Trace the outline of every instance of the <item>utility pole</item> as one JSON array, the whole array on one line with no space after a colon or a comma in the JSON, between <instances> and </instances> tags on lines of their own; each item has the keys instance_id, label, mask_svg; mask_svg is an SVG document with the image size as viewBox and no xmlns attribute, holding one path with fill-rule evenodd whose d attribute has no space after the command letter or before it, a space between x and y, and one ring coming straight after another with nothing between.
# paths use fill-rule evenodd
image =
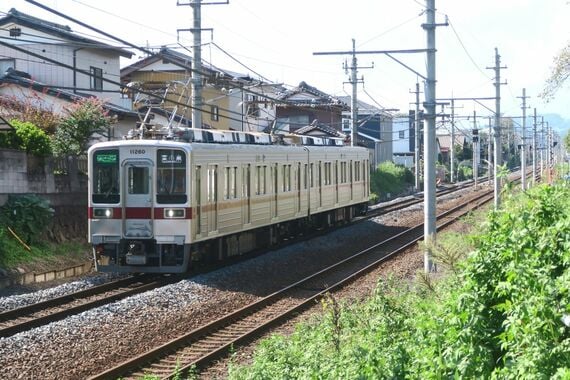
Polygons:
<instances>
[{"instance_id":1,"label":"utility pole","mask_svg":"<svg viewBox=\"0 0 570 380\"><path fill-rule=\"evenodd\" d=\"M450 103L451 109L451 129L450 164L450 182L453 183L455 182L455 154L454 150L455 142L455 102L452 96Z\"/></svg>"},{"instance_id":2,"label":"utility pole","mask_svg":"<svg viewBox=\"0 0 570 380\"><path fill-rule=\"evenodd\" d=\"M548 125L547 132L547 163L548 179L549 183L552 183L552 160L551 156L552 142L552 128L547 124Z\"/></svg>"},{"instance_id":3,"label":"utility pole","mask_svg":"<svg viewBox=\"0 0 570 380\"><path fill-rule=\"evenodd\" d=\"M420 189L420 124L421 120L420 113L420 95L419 80L416 83L416 89L415 93L416 97L415 110L415 123L414 146L414 154L415 166L414 170L415 178L415 190L417 193Z\"/></svg>"},{"instance_id":4,"label":"utility pole","mask_svg":"<svg viewBox=\"0 0 570 380\"><path fill-rule=\"evenodd\" d=\"M191 100L192 110L192 128L202 128L202 84L201 39L201 0L194 0L190 2L193 13L193 24L192 33L193 37L192 54L192 63L193 69L191 75L191 88L192 96Z\"/></svg>"},{"instance_id":5,"label":"utility pole","mask_svg":"<svg viewBox=\"0 0 570 380\"><path fill-rule=\"evenodd\" d=\"M500 56L498 52L498 48L495 48L495 66L487 69L493 69L495 72L495 110L494 151L494 180L495 178L494 187L494 207L496 211L500 205L500 180L498 177L498 172L499 168L502 164L502 155L501 132L501 115L500 104L501 106L500 89L501 84L500 77L500 70L507 67L500 67Z\"/></svg>"},{"instance_id":6,"label":"utility pole","mask_svg":"<svg viewBox=\"0 0 570 380\"><path fill-rule=\"evenodd\" d=\"M527 189L526 184L526 108L527 110L526 101L527 98L526 93L526 88L523 88L522 93L522 97L520 97L522 100L522 135L521 158L521 182L522 190L524 191Z\"/></svg>"},{"instance_id":7,"label":"utility pole","mask_svg":"<svg viewBox=\"0 0 570 380\"><path fill-rule=\"evenodd\" d=\"M358 82L357 77L357 62L355 46L355 39L352 39L352 58L350 70L351 70L350 82L352 86L351 109L351 146L358 146L357 140L358 134L357 130L358 126L358 113L357 90L357 86Z\"/></svg>"},{"instance_id":8,"label":"utility pole","mask_svg":"<svg viewBox=\"0 0 570 380\"><path fill-rule=\"evenodd\" d=\"M435 45L435 27L442 25L447 26L449 23L441 24L435 24L435 0L426 0L426 23L422 24L422 28L426 31L427 49L390 50L380 51L363 51L339 52L314 52L313 55L380 54L384 54L426 81L425 91L425 100L424 107L425 111L424 118L426 121L424 129L424 240L428 246L435 241L435 234L436 230L435 221L436 185L435 174L435 149L436 145L435 122L436 114L435 110L436 102L435 92L436 76L435 56L436 52ZM394 53L426 53L427 57L427 77L421 74L393 56ZM431 259L431 255L428 248L424 255L425 260L424 267L427 272L435 271L435 267Z\"/></svg>"},{"instance_id":9,"label":"utility pole","mask_svg":"<svg viewBox=\"0 0 570 380\"><path fill-rule=\"evenodd\" d=\"M202 91L203 87L202 82L202 64L201 60L202 52L201 34L202 30L201 25L201 5L229 4L229 0L217 2L202 2L202 0L188 0L188 2L182 2L182 0L177 0L177 5L188 5L192 8L193 16L193 26L190 30L193 36L192 51L191 93L192 119L192 128L202 128Z\"/></svg>"},{"instance_id":10,"label":"utility pole","mask_svg":"<svg viewBox=\"0 0 570 380\"><path fill-rule=\"evenodd\" d=\"M489 117L488 120L488 171L487 173L489 186L490 186L492 179L492 174L491 176L493 164L492 154L493 150L492 149L492 126L491 117Z\"/></svg>"},{"instance_id":11,"label":"utility pole","mask_svg":"<svg viewBox=\"0 0 570 380\"><path fill-rule=\"evenodd\" d=\"M544 118L542 115L541 119L541 123L540 142L540 149L539 147L540 153L540 173L541 177L542 177L544 170L544 156L543 152L544 148L544 127L545 121L544 123Z\"/></svg>"},{"instance_id":12,"label":"utility pole","mask_svg":"<svg viewBox=\"0 0 570 380\"><path fill-rule=\"evenodd\" d=\"M473 171L474 185L476 189L478 185L478 173L479 151L479 139L476 118L476 112L474 109L473 114L473 128L472 132L473 150L472 169Z\"/></svg>"},{"instance_id":13,"label":"utility pole","mask_svg":"<svg viewBox=\"0 0 570 380\"><path fill-rule=\"evenodd\" d=\"M532 177L533 185L537 184L536 183L537 169L537 115L536 108L534 108L533 124L532 147Z\"/></svg>"},{"instance_id":14,"label":"utility pole","mask_svg":"<svg viewBox=\"0 0 570 380\"><path fill-rule=\"evenodd\" d=\"M436 233L436 167L435 163L436 145L436 133L435 129L436 115L436 46L435 31L436 27L435 18L435 0L426 0L426 23L421 26L426 30L427 54L427 77L425 89L425 101L424 105L425 113L424 117L426 121L424 129L424 213L424 241L427 247L424 253L424 270L427 273L437 270L431 258L430 245L435 243Z\"/></svg>"}]
</instances>

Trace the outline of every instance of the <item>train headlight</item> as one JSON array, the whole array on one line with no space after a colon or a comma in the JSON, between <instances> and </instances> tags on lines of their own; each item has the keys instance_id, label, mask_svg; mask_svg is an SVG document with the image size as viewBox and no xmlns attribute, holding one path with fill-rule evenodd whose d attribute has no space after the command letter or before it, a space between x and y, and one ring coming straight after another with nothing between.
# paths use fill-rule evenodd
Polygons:
<instances>
[{"instance_id":1,"label":"train headlight","mask_svg":"<svg viewBox=\"0 0 570 380\"><path fill-rule=\"evenodd\" d=\"M185 218L185 209L181 208L168 208L164 209L164 218L167 219L178 219Z\"/></svg>"},{"instance_id":2,"label":"train headlight","mask_svg":"<svg viewBox=\"0 0 570 380\"><path fill-rule=\"evenodd\" d=\"M112 218L113 216L113 209L111 208L94 208L93 211L93 216L96 218Z\"/></svg>"}]
</instances>

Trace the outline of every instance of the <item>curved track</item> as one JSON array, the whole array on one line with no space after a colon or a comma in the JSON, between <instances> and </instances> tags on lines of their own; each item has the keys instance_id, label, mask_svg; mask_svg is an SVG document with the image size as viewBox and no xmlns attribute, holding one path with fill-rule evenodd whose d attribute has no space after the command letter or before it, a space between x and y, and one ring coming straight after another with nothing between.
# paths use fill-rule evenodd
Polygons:
<instances>
[{"instance_id":1,"label":"curved track","mask_svg":"<svg viewBox=\"0 0 570 380\"><path fill-rule=\"evenodd\" d=\"M227 354L230 348L250 341L275 325L287 320L300 311L312 305L328 292L335 290L348 284L423 238L423 224L419 224L321 271L312 275L245 307L197 329L159 347L93 377L90 379L139 378L145 375L151 375L166 379L174 377L176 366L184 374L194 368L203 368L213 361ZM493 199L492 191L486 191L474 200L438 215L438 228L444 227L472 210Z\"/></svg>"}]
</instances>

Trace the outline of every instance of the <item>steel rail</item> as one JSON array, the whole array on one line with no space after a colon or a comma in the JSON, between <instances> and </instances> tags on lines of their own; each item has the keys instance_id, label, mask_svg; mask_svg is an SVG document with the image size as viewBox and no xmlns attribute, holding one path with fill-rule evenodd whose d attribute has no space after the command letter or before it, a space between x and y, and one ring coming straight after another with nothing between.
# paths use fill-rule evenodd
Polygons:
<instances>
[{"instance_id":1,"label":"steel rail","mask_svg":"<svg viewBox=\"0 0 570 380\"><path fill-rule=\"evenodd\" d=\"M103 284L48 300L6 311L0 314L0 337L7 337L29 329L41 326L93 308L162 286L169 282L174 281L177 277L167 278L159 278L155 275L139 275ZM72 304L92 297L96 298L76 305Z\"/></svg>"},{"instance_id":2,"label":"steel rail","mask_svg":"<svg viewBox=\"0 0 570 380\"><path fill-rule=\"evenodd\" d=\"M231 348L249 341L271 327L287 319L292 315L312 305L326 294L348 284L392 257L413 245L423 238L423 222L376 244L316 273L212 322L196 329L157 348L131 359L92 377L89 379L109 379L130 374L142 367L146 367L143 373L138 371L133 375L150 374L158 374L164 379L173 378L176 365L181 356L193 357L178 369L178 373L186 373L193 368L200 368L226 354ZM331 273L350 262L370 254L376 253L390 243L399 244L397 248L390 251L330 286L304 286L315 280L320 276ZM445 219L437 228L443 228L474 209L493 199L492 191L487 191L468 202L439 214L438 220ZM300 289L301 293L314 292L310 296L306 297L297 304L280 311L279 301L293 299L287 293ZM182 354L178 350L190 345L197 349L193 352ZM276 305L278 312L264 310L271 305ZM263 323L253 323L246 320L263 320ZM399 242L408 235L414 235L407 238L405 243ZM154 362L159 358L166 358L162 361Z\"/></svg>"}]
</instances>

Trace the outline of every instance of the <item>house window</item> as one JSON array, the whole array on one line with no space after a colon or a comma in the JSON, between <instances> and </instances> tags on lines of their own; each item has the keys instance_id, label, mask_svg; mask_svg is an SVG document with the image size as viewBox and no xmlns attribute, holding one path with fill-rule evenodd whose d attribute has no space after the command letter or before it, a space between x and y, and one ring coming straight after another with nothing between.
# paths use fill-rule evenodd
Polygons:
<instances>
[{"instance_id":1,"label":"house window","mask_svg":"<svg viewBox=\"0 0 570 380\"><path fill-rule=\"evenodd\" d=\"M248 103L247 110L247 116L250 117L260 117L259 99L258 97L254 95L248 94L248 100L247 98Z\"/></svg>"},{"instance_id":2,"label":"house window","mask_svg":"<svg viewBox=\"0 0 570 380\"><path fill-rule=\"evenodd\" d=\"M210 106L210 120L215 121L219 121L219 107L217 106Z\"/></svg>"},{"instance_id":3,"label":"house window","mask_svg":"<svg viewBox=\"0 0 570 380\"><path fill-rule=\"evenodd\" d=\"M3 75L9 68L15 69L15 60L13 59L0 59L0 75Z\"/></svg>"},{"instance_id":4,"label":"house window","mask_svg":"<svg viewBox=\"0 0 570 380\"><path fill-rule=\"evenodd\" d=\"M400 130L399 133L399 139L404 139L405 137L405 130Z\"/></svg>"},{"instance_id":5,"label":"house window","mask_svg":"<svg viewBox=\"0 0 570 380\"><path fill-rule=\"evenodd\" d=\"M103 90L103 70L100 68L95 67L91 66L90 70L91 74L91 88L92 90L101 91Z\"/></svg>"},{"instance_id":6,"label":"house window","mask_svg":"<svg viewBox=\"0 0 570 380\"><path fill-rule=\"evenodd\" d=\"M351 129L350 123L350 119L346 118L343 118L342 121L342 131L350 131Z\"/></svg>"}]
</instances>

